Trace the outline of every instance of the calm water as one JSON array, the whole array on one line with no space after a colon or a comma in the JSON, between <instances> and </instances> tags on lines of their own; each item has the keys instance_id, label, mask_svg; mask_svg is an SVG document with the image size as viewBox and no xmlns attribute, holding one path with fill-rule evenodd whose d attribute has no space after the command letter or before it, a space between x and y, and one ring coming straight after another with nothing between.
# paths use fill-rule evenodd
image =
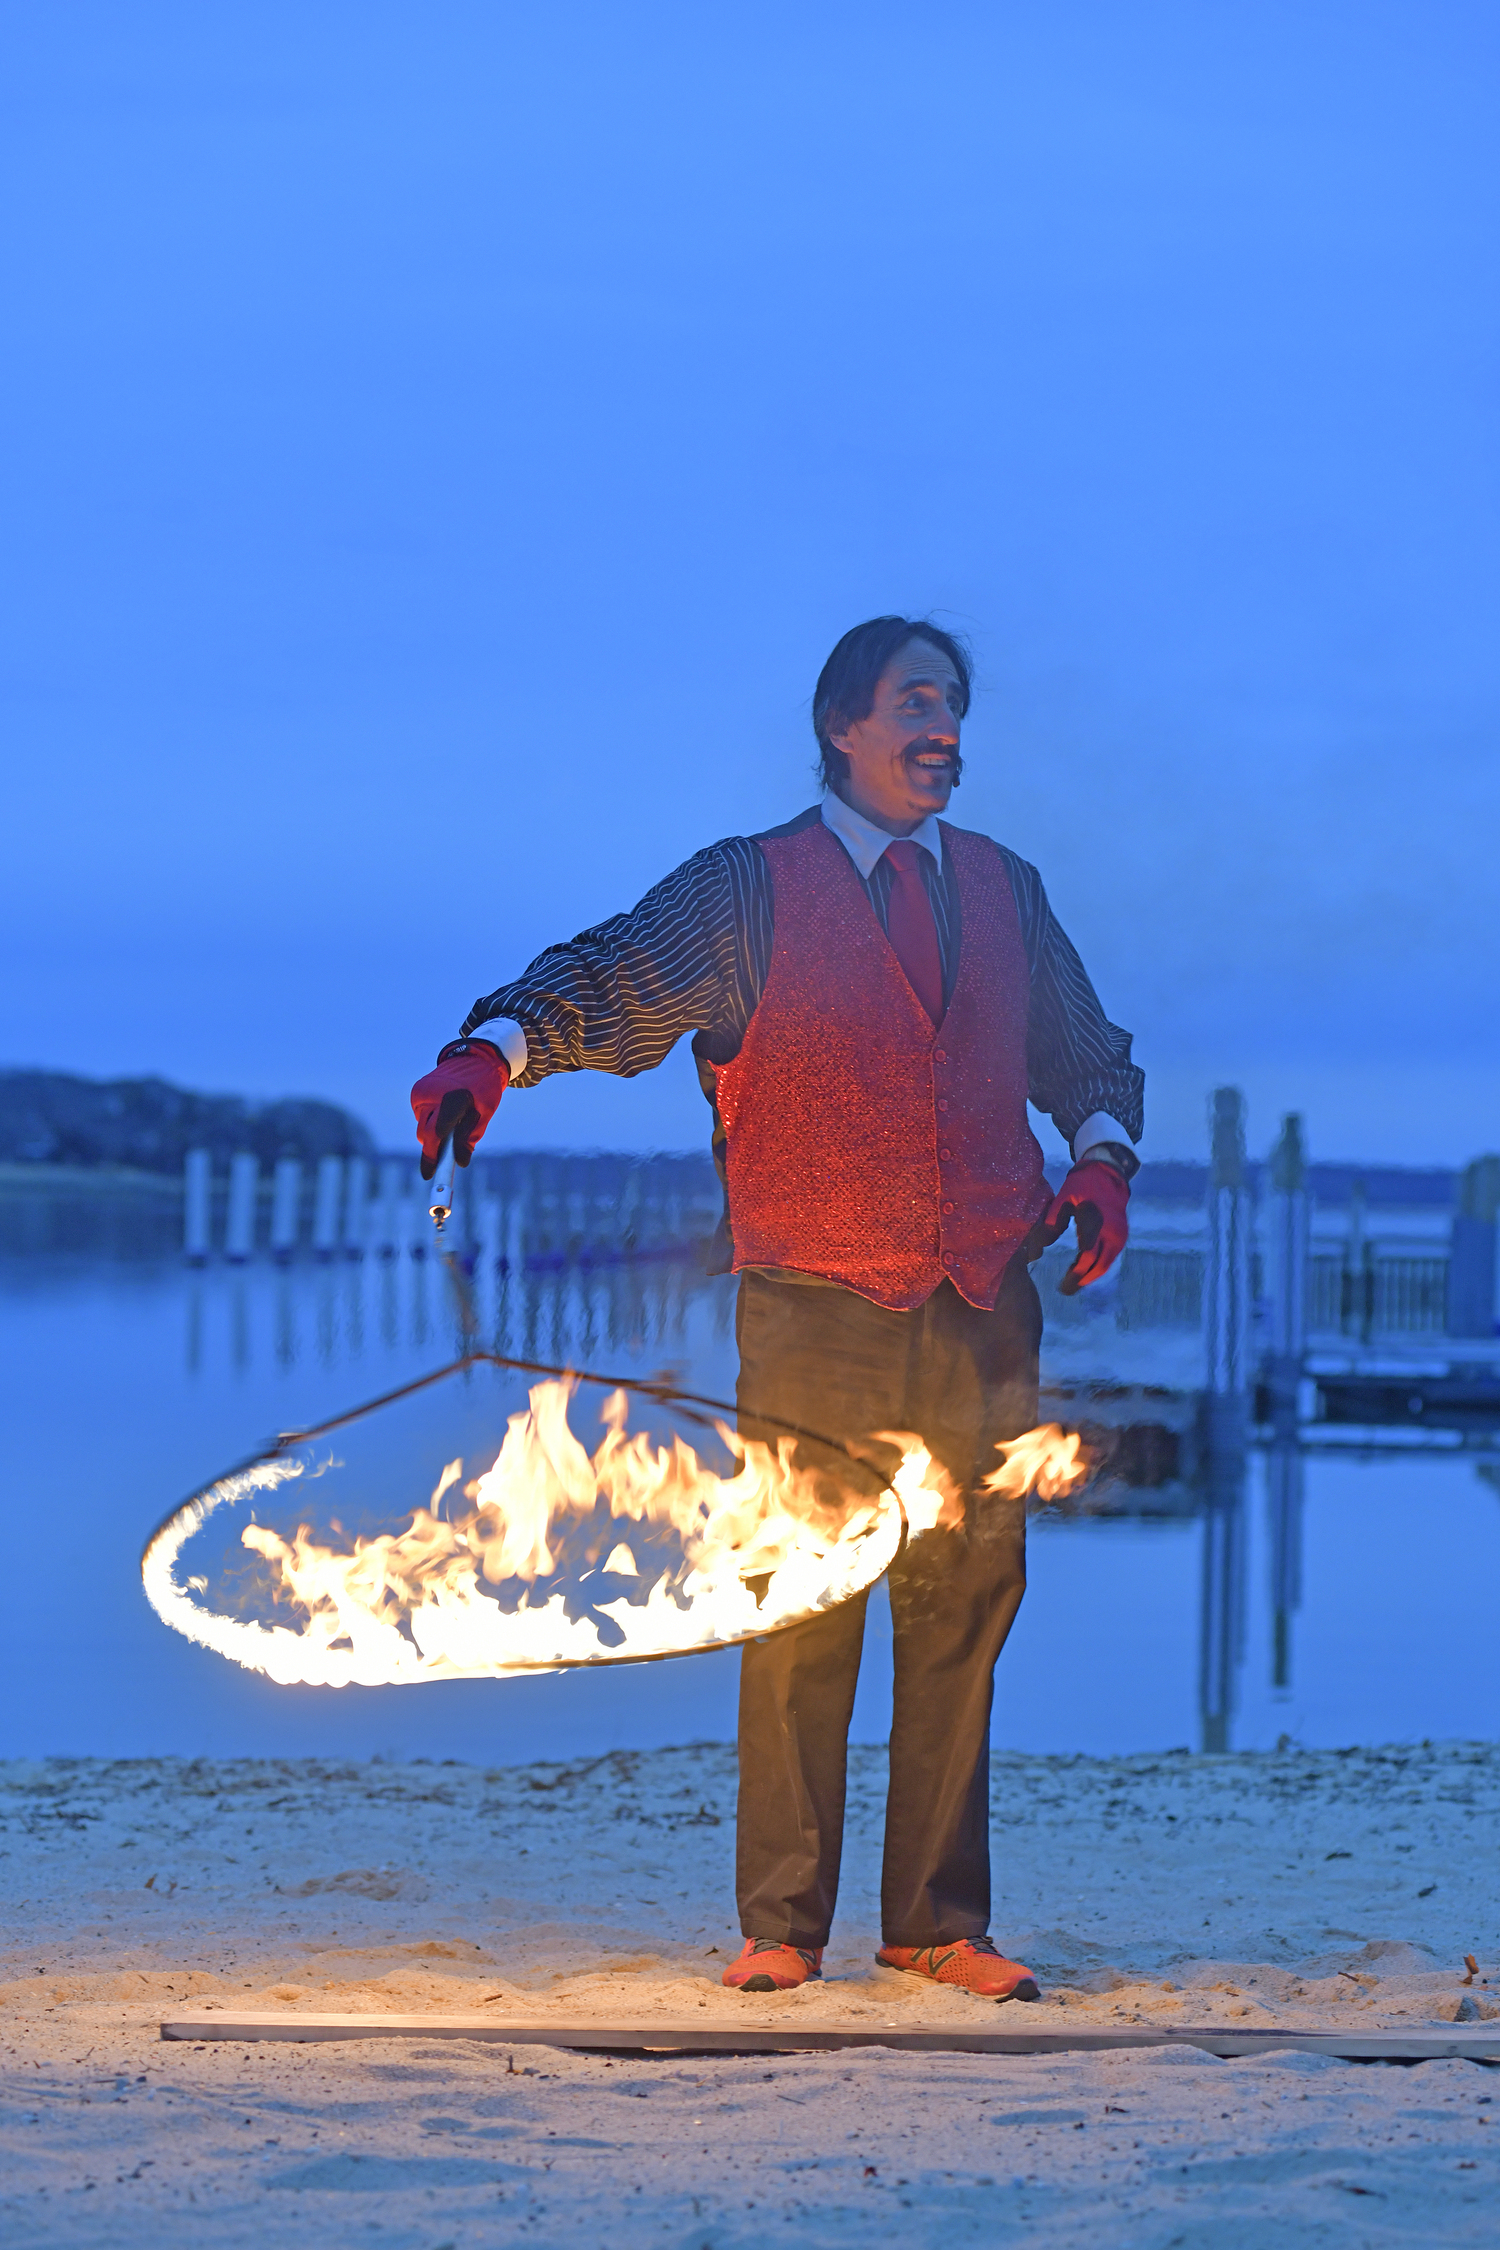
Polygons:
<instances>
[{"instance_id":1,"label":"calm water","mask_svg":"<svg viewBox=\"0 0 1500 2250\"><path fill-rule=\"evenodd\" d=\"M737 1660L732 1653L598 1674L376 1690L281 1689L185 1642L154 1619L139 1590L141 1541L171 1505L282 1428L306 1426L454 1356L441 1273L428 1261L188 1273L174 1262L31 1254L0 1259L4 1383L4 1615L0 1649L0 1755L401 1754L500 1762L733 1735ZM1414 1455L1368 1461L1306 1457L1290 1504L1260 1455L1216 1516L1036 1523L1030 1590L997 1678L996 1744L1031 1750L1111 1752L1193 1745L1273 1746L1282 1734L1310 1745L1500 1733L1500 1669L1493 1606L1500 1575L1500 1490L1470 1460ZM732 1396L732 1284L692 1282L675 1269L642 1267L571 1279L536 1277L503 1301L493 1281L483 1310L514 1352L641 1372L672 1366L705 1393ZM889 1622L876 1600L853 1732L862 1741L883 1739L890 1692ZM1229 1708L1218 1737L1204 1707Z\"/></svg>"}]
</instances>

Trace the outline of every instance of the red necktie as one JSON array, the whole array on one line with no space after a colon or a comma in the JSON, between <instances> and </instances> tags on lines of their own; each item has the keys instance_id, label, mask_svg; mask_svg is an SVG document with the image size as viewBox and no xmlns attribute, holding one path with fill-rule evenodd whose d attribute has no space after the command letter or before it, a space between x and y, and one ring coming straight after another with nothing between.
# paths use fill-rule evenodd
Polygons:
<instances>
[{"instance_id":1,"label":"red necktie","mask_svg":"<svg viewBox=\"0 0 1500 2250\"><path fill-rule=\"evenodd\" d=\"M895 872L888 905L887 934L910 986L936 1027L944 1015L942 965L933 910L919 868L919 846L910 840L897 840L888 846L885 855Z\"/></svg>"}]
</instances>

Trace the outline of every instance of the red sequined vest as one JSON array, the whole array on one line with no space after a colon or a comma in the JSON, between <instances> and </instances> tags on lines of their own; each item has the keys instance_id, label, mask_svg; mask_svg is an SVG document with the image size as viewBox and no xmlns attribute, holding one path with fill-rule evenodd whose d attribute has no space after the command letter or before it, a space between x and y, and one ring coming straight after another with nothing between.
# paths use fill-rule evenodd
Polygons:
<instances>
[{"instance_id":1,"label":"red sequined vest","mask_svg":"<svg viewBox=\"0 0 1500 2250\"><path fill-rule=\"evenodd\" d=\"M729 1215L736 1271L751 1265L817 1274L892 1309L914 1309L947 1277L976 1307L993 1307L1006 1266L1048 1205L1041 1153L1026 1116L1029 968L1016 903L1003 863L986 838L941 824L959 886L961 937L956 985L937 1031L912 991L842 843L820 822L762 844L774 885L774 943L767 981L737 1057L716 1070L717 1104L725 1128Z\"/></svg>"}]
</instances>

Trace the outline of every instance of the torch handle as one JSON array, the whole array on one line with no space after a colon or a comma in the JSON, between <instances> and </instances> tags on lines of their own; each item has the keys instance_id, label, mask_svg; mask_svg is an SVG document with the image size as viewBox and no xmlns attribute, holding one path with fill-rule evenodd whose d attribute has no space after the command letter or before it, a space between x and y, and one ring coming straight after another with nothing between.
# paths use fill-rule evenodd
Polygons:
<instances>
[{"instance_id":1,"label":"torch handle","mask_svg":"<svg viewBox=\"0 0 1500 2250\"><path fill-rule=\"evenodd\" d=\"M435 1226L435 1248L450 1277L463 1340L463 1348L466 1354L478 1336L478 1319L471 1288L461 1260L458 1243L446 1237L446 1223L452 1212L455 1159L451 1136L443 1142L434 1175L428 1187L429 1213Z\"/></svg>"},{"instance_id":2,"label":"torch handle","mask_svg":"<svg viewBox=\"0 0 1500 2250\"><path fill-rule=\"evenodd\" d=\"M451 1134L443 1143L436 1168L428 1189L430 1218L435 1222L436 1232L441 1242L445 1224L452 1211L455 1164L453 1140Z\"/></svg>"}]
</instances>

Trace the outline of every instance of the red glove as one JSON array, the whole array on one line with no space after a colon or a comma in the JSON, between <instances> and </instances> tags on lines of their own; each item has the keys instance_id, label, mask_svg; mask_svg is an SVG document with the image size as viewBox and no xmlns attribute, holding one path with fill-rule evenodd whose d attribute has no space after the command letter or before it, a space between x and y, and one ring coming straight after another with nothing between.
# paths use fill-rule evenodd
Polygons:
<instances>
[{"instance_id":1,"label":"red glove","mask_svg":"<svg viewBox=\"0 0 1500 2250\"><path fill-rule=\"evenodd\" d=\"M445 1142L451 1135L457 1165L466 1167L509 1082L509 1067L492 1042L480 1041L455 1041L442 1050L436 1066L412 1086L411 1101L422 1151L420 1169L423 1180L432 1179Z\"/></svg>"},{"instance_id":2,"label":"red glove","mask_svg":"<svg viewBox=\"0 0 1500 2250\"><path fill-rule=\"evenodd\" d=\"M1086 1159L1072 1168L1045 1216L1048 1244L1057 1240L1074 1221L1080 1252L1058 1285L1060 1293L1068 1296L1101 1277L1117 1259L1128 1238L1127 1208L1130 1184L1118 1170L1108 1161Z\"/></svg>"}]
</instances>

